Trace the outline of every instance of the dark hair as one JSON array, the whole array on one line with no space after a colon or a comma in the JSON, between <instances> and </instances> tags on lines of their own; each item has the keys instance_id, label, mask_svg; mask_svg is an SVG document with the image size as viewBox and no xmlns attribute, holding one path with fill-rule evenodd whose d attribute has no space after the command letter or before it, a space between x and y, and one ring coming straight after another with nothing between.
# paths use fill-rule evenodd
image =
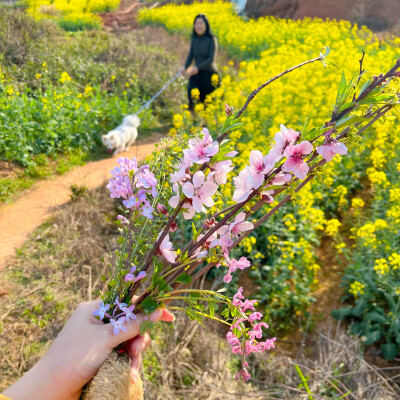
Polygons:
<instances>
[{"instance_id":1,"label":"dark hair","mask_svg":"<svg viewBox=\"0 0 400 400\"><path fill-rule=\"evenodd\" d=\"M212 35L209 22L207 18L204 14L198 14L195 18L193 23L193 27L192 38L196 37L198 36L196 32L195 33L194 25L197 19L201 19L205 22L206 26L206 30L204 34L204 35L212 37L214 35Z\"/></svg>"}]
</instances>

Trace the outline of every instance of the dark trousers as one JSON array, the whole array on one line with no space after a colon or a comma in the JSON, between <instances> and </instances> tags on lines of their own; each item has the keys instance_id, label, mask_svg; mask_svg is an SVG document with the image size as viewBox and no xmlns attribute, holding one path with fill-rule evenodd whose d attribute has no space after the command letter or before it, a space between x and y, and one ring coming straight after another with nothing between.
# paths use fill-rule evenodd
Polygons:
<instances>
[{"instance_id":1,"label":"dark trousers","mask_svg":"<svg viewBox=\"0 0 400 400\"><path fill-rule=\"evenodd\" d=\"M216 87L212 85L211 80L211 76L217 72L211 71L202 71L197 72L199 73L190 77L188 87L188 91L189 109L192 110L194 109L195 102L193 101L191 93L192 89L197 88L200 93L199 101L202 103L204 102L206 96L214 91Z\"/></svg>"}]
</instances>

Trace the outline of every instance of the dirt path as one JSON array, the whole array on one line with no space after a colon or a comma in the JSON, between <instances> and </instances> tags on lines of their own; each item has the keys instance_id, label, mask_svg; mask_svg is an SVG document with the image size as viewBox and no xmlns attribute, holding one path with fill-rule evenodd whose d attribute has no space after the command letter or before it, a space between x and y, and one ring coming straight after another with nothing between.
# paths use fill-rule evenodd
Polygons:
<instances>
[{"instance_id":1,"label":"dirt path","mask_svg":"<svg viewBox=\"0 0 400 400\"><path fill-rule=\"evenodd\" d=\"M41 181L14 203L0 208L0 269L9 264L15 256L15 251L22 246L27 239L29 235L56 212L58 207L70 201L71 185L86 185L89 189L93 189L103 184L106 180L110 178L110 171L116 164L115 159L122 155L128 157L136 157L136 151L138 161L142 160L153 151L155 142L156 144L162 136L155 134L137 147L135 144L130 150L119 155L98 161L90 162L63 175L46 181Z\"/></svg>"}]
</instances>

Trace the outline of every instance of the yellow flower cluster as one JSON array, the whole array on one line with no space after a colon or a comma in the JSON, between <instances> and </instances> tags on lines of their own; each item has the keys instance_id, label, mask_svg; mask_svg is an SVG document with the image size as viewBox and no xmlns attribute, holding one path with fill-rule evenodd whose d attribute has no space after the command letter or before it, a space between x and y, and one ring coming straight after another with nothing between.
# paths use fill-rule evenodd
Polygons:
<instances>
[{"instance_id":1,"label":"yellow flower cluster","mask_svg":"<svg viewBox=\"0 0 400 400\"><path fill-rule=\"evenodd\" d=\"M384 275L389 272L390 269L388 263L386 259L383 258L375 260L375 264L374 269L378 274Z\"/></svg>"},{"instance_id":2,"label":"yellow flower cluster","mask_svg":"<svg viewBox=\"0 0 400 400\"><path fill-rule=\"evenodd\" d=\"M68 81L71 81L71 78L67 72L63 71L60 76L60 80L59 78L60 83L62 83L62 84Z\"/></svg>"},{"instance_id":3,"label":"yellow flower cluster","mask_svg":"<svg viewBox=\"0 0 400 400\"><path fill-rule=\"evenodd\" d=\"M388 261L389 261L391 265L393 270L395 270L400 269L400 254L396 253L392 253L392 255L388 257Z\"/></svg>"},{"instance_id":4,"label":"yellow flower cluster","mask_svg":"<svg viewBox=\"0 0 400 400\"><path fill-rule=\"evenodd\" d=\"M48 18L58 20L63 20L70 23L88 27L95 27L101 25L101 18L94 14L96 13L109 11L118 7L120 2L119 0L87 0L83 1L79 0L26 0L27 7L27 12L35 18L38 19Z\"/></svg>"},{"instance_id":5,"label":"yellow flower cluster","mask_svg":"<svg viewBox=\"0 0 400 400\"><path fill-rule=\"evenodd\" d=\"M355 296L356 298L360 295L364 294L365 285L360 282L356 281L354 281L354 282L350 284L349 292Z\"/></svg>"},{"instance_id":6,"label":"yellow flower cluster","mask_svg":"<svg viewBox=\"0 0 400 400\"><path fill-rule=\"evenodd\" d=\"M2 72L1 65L0 68L0 83L4 83L5 82L4 75Z\"/></svg>"},{"instance_id":7,"label":"yellow flower cluster","mask_svg":"<svg viewBox=\"0 0 400 400\"><path fill-rule=\"evenodd\" d=\"M253 249L253 245L257 244L256 243L256 238L252 236L250 237L246 237L240 244L244 249L247 253L251 253L252 249Z\"/></svg>"},{"instance_id":8,"label":"yellow flower cluster","mask_svg":"<svg viewBox=\"0 0 400 400\"><path fill-rule=\"evenodd\" d=\"M326 224L325 233L329 236L333 237L337 235L339 231L339 228L341 225L340 221L336 219L329 219L331 220L327 220Z\"/></svg>"},{"instance_id":9,"label":"yellow flower cluster","mask_svg":"<svg viewBox=\"0 0 400 400\"><path fill-rule=\"evenodd\" d=\"M356 198L352 198L351 203L353 208L356 209L360 209L364 207L365 205L365 203L363 199L354 197Z\"/></svg>"},{"instance_id":10,"label":"yellow flower cluster","mask_svg":"<svg viewBox=\"0 0 400 400\"><path fill-rule=\"evenodd\" d=\"M200 92L198 88L193 88L191 91L191 95L193 99L199 99L200 97Z\"/></svg>"}]
</instances>

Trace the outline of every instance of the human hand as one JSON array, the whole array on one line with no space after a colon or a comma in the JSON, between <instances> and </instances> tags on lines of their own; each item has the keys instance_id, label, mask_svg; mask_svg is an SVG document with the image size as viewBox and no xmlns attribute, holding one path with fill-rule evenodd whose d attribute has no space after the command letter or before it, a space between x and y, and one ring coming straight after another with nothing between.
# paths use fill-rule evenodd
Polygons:
<instances>
[{"instance_id":1,"label":"human hand","mask_svg":"<svg viewBox=\"0 0 400 400\"><path fill-rule=\"evenodd\" d=\"M196 75L197 75L199 71L197 67L195 65L191 70L191 76Z\"/></svg>"},{"instance_id":2,"label":"human hand","mask_svg":"<svg viewBox=\"0 0 400 400\"><path fill-rule=\"evenodd\" d=\"M158 321L174 321L174 316L165 309L157 310L149 316L145 316L139 313L134 321L130 321L125 324L127 330L114 335L112 326L94 318L93 311L99 307L100 301L93 301L80 304L70 318L43 358L26 374L18 381L3 393L15 400L24 400L28 398L32 400L78 400L83 386L93 377L115 347L124 342L129 341L124 347L132 361L133 379L137 376L140 360L140 353L149 345L150 341L148 334L138 337L140 324L145 320Z\"/></svg>"}]
</instances>

